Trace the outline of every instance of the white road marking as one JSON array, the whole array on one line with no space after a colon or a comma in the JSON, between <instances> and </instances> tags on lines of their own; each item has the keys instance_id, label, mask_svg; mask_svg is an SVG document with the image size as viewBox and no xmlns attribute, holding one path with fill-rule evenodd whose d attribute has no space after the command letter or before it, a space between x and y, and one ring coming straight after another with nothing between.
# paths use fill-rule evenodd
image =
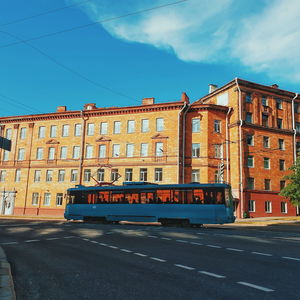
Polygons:
<instances>
[{"instance_id":1,"label":"white road marking","mask_svg":"<svg viewBox=\"0 0 300 300\"><path fill-rule=\"evenodd\" d=\"M159 238L156 236L148 235L148 237L153 238Z\"/></svg>"},{"instance_id":2,"label":"white road marking","mask_svg":"<svg viewBox=\"0 0 300 300\"><path fill-rule=\"evenodd\" d=\"M161 262L166 262L166 260L154 257L150 257L150 259Z\"/></svg>"},{"instance_id":3,"label":"white road marking","mask_svg":"<svg viewBox=\"0 0 300 300\"><path fill-rule=\"evenodd\" d=\"M183 265L179 264L174 264L175 266L188 270L195 270L195 268Z\"/></svg>"},{"instance_id":4,"label":"white road marking","mask_svg":"<svg viewBox=\"0 0 300 300\"><path fill-rule=\"evenodd\" d=\"M289 257L283 257L281 258L291 260L300 261L300 259L299 258Z\"/></svg>"},{"instance_id":5,"label":"white road marking","mask_svg":"<svg viewBox=\"0 0 300 300\"><path fill-rule=\"evenodd\" d=\"M207 247L214 248L223 248L221 246L213 245L208 245L210 244L206 245Z\"/></svg>"},{"instance_id":6,"label":"white road marking","mask_svg":"<svg viewBox=\"0 0 300 300\"><path fill-rule=\"evenodd\" d=\"M88 241L90 240L86 238L82 238L82 240L87 241Z\"/></svg>"},{"instance_id":7,"label":"white road marking","mask_svg":"<svg viewBox=\"0 0 300 300\"><path fill-rule=\"evenodd\" d=\"M29 243L30 242L37 242L41 240L25 240L25 242Z\"/></svg>"},{"instance_id":8,"label":"white road marking","mask_svg":"<svg viewBox=\"0 0 300 300\"><path fill-rule=\"evenodd\" d=\"M91 241L91 243L99 244L98 243L97 241Z\"/></svg>"},{"instance_id":9,"label":"white road marking","mask_svg":"<svg viewBox=\"0 0 300 300\"><path fill-rule=\"evenodd\" d=\"M252 254L266 256L272 256L272 254L257 252L253 251L255 252L251 252Z\"/></svg>"},{"instance_id":10,"label":"white road marking","mask_svg":"<svg viewBox=\"0 0 300 300\"><path fill-rule=\"evenodd\" d=\"M209 272L203 271L198 271L199 273L213 277L218 278L226 278L226 276L221 275Z\"/></svg>"},{"instance_id":11,"label":"white road marking","mask_svg":"<svg viewBox=\"0 0 300 300\"><path fill-rule=\"evenodd\" d=\"M122 251L127 253L131 253L133 251L126 249L119 249Z\"/></svg>"},{"instance_id":12,"label":"white road marking","mask_svg":"<svg viewBox=\"0 0 300 300\"><path fill-rule=\"evenodd\" d=\"M135 255L143 257L146 257L147 255L140 253L134 253Z\"/></svg>"},{"instance_id":13,"label":"white road marking","mask_svg":"<svg viewBox=\"0 0 300 300\"><path fill-rule=\"evenodd\" d=\"M162 240L171 240L171 238L161 237Z\"/></svg>"},{"instance_id":14,"label":"white road marking","mask_svg":"<svg viewBox=\"0 0 300 300\"><path fill-rule=\"evenodd\" d=\"M199 232L195 234L202 235L206 235L206 233L202 233Z\"/></svg>"},{"instance_id":15,"label":"white road marking","mask_svg":"<svg viewBox=\"0 0 300 300\"><path fill-rule=\"evenodd\" d=\"M111 245L107 246L113 249L118 249L118 247Z\"/></svg>"},{"instance_id":16,"label":"white road marking","mask_svg":"<svg viewBox=\"0 0 300 300\"><path fill-rule=\"evenodd\" d=\"M76 237L74 236L65 236L64 238L67 239Z\"/></svg>"},{"instance_id":17,"label":"white road marking","mask_svg":"<svg viewBox=\"0 0 300 300\"><path fill-rule=\"evenodd\" d=\"M60 238L58 238L48 238L45 240L56 240Z\"/></svg>"},{"instance_id":18,"label":"white road marking","mask_svg":"<svg viewBox=\"0 0 300 300\"><path fill-rule=\"evenodd\" d=\"M175 240L178 242L184 243L188 243L188 241L184 240Z\"/></svg>"},{"instance_id":19,"label":"white road marking","mask_svg":"<svg viewBox=\"0 0 300 300\"><path fill-rule=\"evenodd\" d=\"M250 287L263 291L268 292L273 292L274 290L264 287L256 285L246 282L236 282L239 284Z\"/></svg>"},{"instance_id":20,"label":"white road marking","mask_svg":"<svg viewBox=\"0 0 300 300\"><path fill-rule=\"evenodd\" d=\"M204 245L202 243L196 242L190 242L190 244L197 245Z\"/></svg>"},{"instance_id":21,"label":"white road marking","mask_svg":"<svg viewBox=\"0 0 300 300\"><path fill-rule=\"evenodd\" d=\"M107 244L103 243L98 243L103 246L109 246Z\"/></svg>"},{"instance_id":22,"label":"white road marking","mask_svg":"<svg viewBox=\"0 0 300 300\"><path fill-rule=\"evenodd\" d=\"M3 242L5 243L1 243L1 245L5 245L18 244L18 242Z\"/></svg>"},{"instance_id":23,"label":"white road marking","mask_svg":"<svg viewBox=\"0 0 300 300\"><path fill-rule=\"evenodd\" d=\"M245 251L241 249L231 248L226 248L226 250L238 252L243 252Z\"/></svg>"}]
</instances>

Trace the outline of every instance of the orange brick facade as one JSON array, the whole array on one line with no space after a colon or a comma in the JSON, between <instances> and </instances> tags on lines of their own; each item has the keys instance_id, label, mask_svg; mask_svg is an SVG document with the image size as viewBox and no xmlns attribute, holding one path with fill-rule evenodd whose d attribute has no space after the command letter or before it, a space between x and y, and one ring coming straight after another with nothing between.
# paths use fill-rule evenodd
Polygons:
<instances>
[{"instance_id":1,"label":"orange brick facade","mask_svg":"<svg viewBox=\"0 0 300 300\"><path fill-rule=\"evenodd\" d=\"M296 215L298 210L278 195L283 183L283 176L288 173L288 167L292 165L296 156L296 146L300 144L300 118L297 104L300 100L295 94L272 87L264 86L237 79L190 104L188 98L184 92L180 101L156 104L153 98L145 98L140 106L126 107L97 108L94 103L86 104L82 111L67 111L65 106L58 107L57 112L48 114L0 118L1 134L12 140L12 152L0 151L0 214L63 216L66 189L77 184L95 185L97 181L110 182L116 179L115 184L120 184L124 181L146 181L164 184L169 183L186 183L194 181L205 183L221 180L219 169L220 165L224 165L223 181L231 183L235 200L236 214L239 217L275 216ZM4 192L11 194L14 200L9 208L6 205Z\"/></svg>"}]
</instances>

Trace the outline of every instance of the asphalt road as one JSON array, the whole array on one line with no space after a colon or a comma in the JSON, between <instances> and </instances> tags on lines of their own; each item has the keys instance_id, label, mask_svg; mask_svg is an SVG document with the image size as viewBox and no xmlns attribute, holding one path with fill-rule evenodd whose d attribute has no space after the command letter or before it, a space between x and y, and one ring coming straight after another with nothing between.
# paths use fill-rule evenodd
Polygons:
<instances>
[{"instance_id":1,"label":"asphalt road","mask_svg":"<svg viewBox=\"0 0 300 300\"><path fill-rule=\"evenodd\" d=\"M190 228L131 225L112 225L39 221L2 220L0 222L0 246L3 247L11 264L17 299L132 299L300 299L299 279L300 275L300 227L291 225L256 228L213 226L206 228Z\"/></svg>"}]
</instances>

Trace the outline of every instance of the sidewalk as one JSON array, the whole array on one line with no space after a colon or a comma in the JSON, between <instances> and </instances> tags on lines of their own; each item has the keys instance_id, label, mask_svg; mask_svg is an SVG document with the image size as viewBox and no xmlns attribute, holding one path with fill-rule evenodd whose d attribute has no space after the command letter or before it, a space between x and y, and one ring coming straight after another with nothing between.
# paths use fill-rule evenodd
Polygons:
<instances>
[{"instance_id":1,"label":"sidewalk","mask_svg":"<svg viewBox=\"0 0 300 300\"><path fill-rule=\"evenodd\" d=\"M10 265L7 261L6 255L5 254L2 248L0 246L0 300L15 300L16 298L14 287L13 279L12 278Z\"/></svg>"}]
</instances>

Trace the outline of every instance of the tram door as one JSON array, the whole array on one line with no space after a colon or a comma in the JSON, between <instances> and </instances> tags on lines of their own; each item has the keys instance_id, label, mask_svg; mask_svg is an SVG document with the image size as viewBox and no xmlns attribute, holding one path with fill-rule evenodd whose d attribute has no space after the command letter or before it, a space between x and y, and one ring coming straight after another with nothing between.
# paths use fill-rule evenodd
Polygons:
<instances>
[{"instance_id":1,"label":"tram door","mask_svg":"<svg viewBox=\"0 0 300 300\"><path fill-rule=\"evenodd\" d=\"M15 201L15 197L16 193L15 191L0 191L0 214L3 215L12 215L13 213Z\"/></svg>"}]
</instances>

